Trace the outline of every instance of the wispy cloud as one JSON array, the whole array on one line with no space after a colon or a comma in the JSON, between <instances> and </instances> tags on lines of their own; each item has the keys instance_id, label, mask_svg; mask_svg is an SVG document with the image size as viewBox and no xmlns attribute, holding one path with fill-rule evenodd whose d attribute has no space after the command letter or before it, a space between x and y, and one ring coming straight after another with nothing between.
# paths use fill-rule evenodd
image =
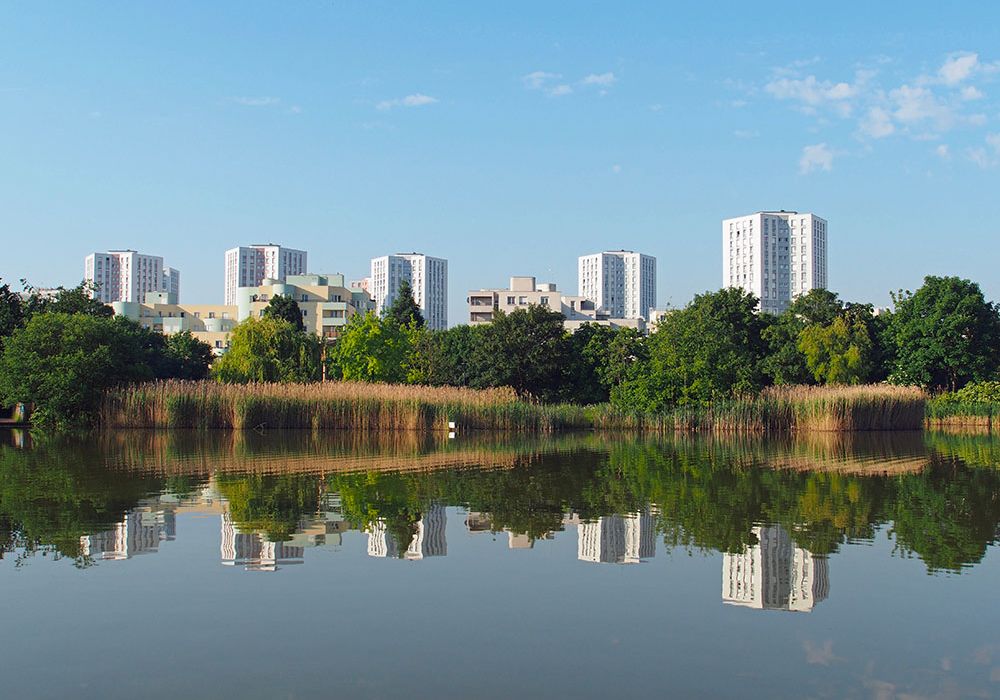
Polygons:
<instances>
[{"instance_id":1,"label":"wispy cloud","mask_svg":"<svg viewBox=\"0 0 1000 700\"><path fill-rule=\"evenodd\" d=\"M967 79L976 71L979 66L979 61L978 54L974 53L965 53L963 52L950 55L938 70L938 78L946 85L955 85Z\"/></svg>"},{"instance_id":2,"label":"wispy cloud","mask_svg":"<svg viewBox=\"0 0 1000 700\"><path fill-rule=\"evenodd\" d=\"M939 144L934 150L935 154L939 157L944 160L949 160L951 156L950 149L947 144Z\"/></svg>"},{"instance_id":3,"label":"wispy cloud","mask_svg":"<svg viewBox=\"0 0 1000 700\"><path fill-rule=\"evenodd\" d=\"M538 90L542 89L552 81L559 80L563 75L544 71L535 71L522 77L522 81L527 89Z\"/></svg>"},{"instance_id":4,"label":"wispy cloud","mask_svg":"<svg viewBox=\"0 0 1000 700\"><path fill-rule=\"evenodd\" d=\"M401 98L396 98L379 101L376 105L376 108L381 111L385 111L400 107L404 107L408 108L424 106L436 103L440 100L433 97L419 93L415 93Z\"/></svg>"},{"instance_id":5,"label":"wispy cloud","mask_svg":"<svg viewBox=\"0 0 1000 700\"><path fill-rule=\"evenodd\" d=\"M834 155L825 142L817 144L804 146L799 163L800 174L808 174L817 170L828 171L832 170Z\"/></svg>"},{"instance_id":6,"label":"wispy cloud","mask_svg":"<svg viewBox=\"0 0 1000 700\"><path fill-rule=\"evenodd\" d=\"M613 71L599 74L590 74L584 77L580 82L584 85L597 85L605 87L609 87L618 81Z\"/></svg>"},{"instance_id":7,"label":"wispy cloud","mask_svg":"<svg viewBox=\"0 0 1000 700\"><path fill-rule=\"evenodd\" d=\"M281 102L280 98L268 96L241 96L231 98L231 101L242 106L255 107L260 107L273 106L277 105Z\"/></svg>"},{"instance_id":8,"label":"wispy cloud","mask_svg":"<svg viewBox=\"0 0 1000 700\"><path fill-rule=\"evenodd\" d=\"M891 116L886 110L881 107L872 107L860 123L859 127L862 133L872 138L877 139L886 137L894 133L895 127L891 120Z\"/></svg>"},{"instance_id":9,"label":"wispy cloud","mask_svg":"<svg viewBox=\"0 0 1000 700\"><path fill-rule=\"evenodd\" d=\"M807 113L815 113L820 106L834 104L840 110L845 110L849 111L851 106L849 100L857 94L857 88L846 82L821 81L812 74L804 78L791 78L783 77L775 79L765 85L765 91L780 100L790 100L799 104L801 109Z\"/></svg>"}]
</instances>

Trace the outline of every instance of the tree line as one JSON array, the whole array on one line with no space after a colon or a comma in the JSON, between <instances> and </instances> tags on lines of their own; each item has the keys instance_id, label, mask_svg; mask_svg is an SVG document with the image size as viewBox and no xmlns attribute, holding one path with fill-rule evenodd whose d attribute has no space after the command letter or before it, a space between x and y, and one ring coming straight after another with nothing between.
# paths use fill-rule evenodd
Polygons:
<instances>
[{"instance_id":1,"label":"tree line","mask_svg":"<svg viewBox=\"0 0 1000 700\"><path fill-rule=\"evenodd\" d=\"M509 386L530 400L584 404L609 403L624 411L661 411L680 406L699 406L753 394L772 384L856 384L886 381L952 392L971 383L998 379L1000 363L1000 311L973 281L952 277L926 277L920 289L893 293L893 310L877 313L871 305L846 302L828 290L814 290L795 299L781 316L758 313L758 299L735 287L697 295L687 306L668 313L649 335L587 323L574 333L564 331L562 314L536 305L496 315L490 324L429 330L407 284L382 315L356 314L332 344L305 330L298 307L290 297L273 296L262 317L244 320L233 331L227 353L213 361L210 348L187 333L163 336L122 318L111 318L111 308L92 299L84 284L46 299L31 291L21 296L0 283L0 406L20 402L36 404L39 418L52 422L75 422L86 416L104 389L117 383L176 377L237 383L341 380L484 388Z\"/></svg>"}]
</instances>

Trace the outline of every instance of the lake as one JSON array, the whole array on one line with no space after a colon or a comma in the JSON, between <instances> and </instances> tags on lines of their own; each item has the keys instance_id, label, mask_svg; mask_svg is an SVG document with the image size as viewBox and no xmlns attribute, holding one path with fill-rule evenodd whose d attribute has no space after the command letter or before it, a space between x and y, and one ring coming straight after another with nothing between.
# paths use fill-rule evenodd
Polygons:
<instances>
[{"instance_id":1,"label":"lake","mask_svg":"<svg viewBox=\"0 0 1000 700\"><path fill-rule=\"evenodd\" d=\"M17 431L0 431L0 609L4 698L313 698L508 698L512 697L845 698L1000 697L1000 441L989 436L906 433L763 438L559 436L549 438L281 433L133 432L82 439L39 439Z\"/></svg>"}]
</instances>

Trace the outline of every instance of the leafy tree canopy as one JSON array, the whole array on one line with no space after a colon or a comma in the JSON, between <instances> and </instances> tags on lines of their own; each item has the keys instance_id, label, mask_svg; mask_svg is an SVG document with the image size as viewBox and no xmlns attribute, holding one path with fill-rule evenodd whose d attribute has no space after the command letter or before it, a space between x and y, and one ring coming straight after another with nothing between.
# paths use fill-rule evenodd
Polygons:
<instances>
[{"instance_id":1,"label":"leafy tree canopy","mask_svg":"<svg viewBox=\"0 0 1000 700\"><path fill-rule=\"evenodd\" d=\"M321 376L321 348L319 339L315 335L300 331L288 321L271 316L258 319L249 318L237 325L232 334L228 351L213 364L212 373L215 378L226 383L271 382L306 382L319 380Z\"/></svg>"},{"instance_id":2,"label":"leafy tree canopy","mask_svg":"<svg viewBox=\"0 0 1000 700\"><path fill-rule=\"evenodd\" d=\"M394 321L397 325L420 328L424 327L425 321L420 309L415 300L411 285L408 280L404 279L400 283L396 297L385 312L385 317Z\"/></svg>"},{"instance_id":3,"label":"leafy tree canopy","mask_svg":"<svg viewBox=\"0 0 1000 700\"><path fill-rule=\"evenodd\" d=\"M284 295L273 295L263 313L265 318L275 318L285 320L293 326L299 331L305 331L305 327L302 319L302 313L294 299L290 296Z\"/></svg>"},{"instance_id":4,"label":"leafy tree canopy","mask_svg":"<svg viewBox=\"0 0 1000 700\"><path fill-rule=\"evenodd\" d=\"M896 306L888 328L895 356L891 379L899 383L916 384L931 388L957 389L972 381L988 380L994 377L1000 364L1000 314L994 304L986 301L978 284L958 277L939 277L927 276L921 289L913 293L902 291L892 296Z\"/></svg>"},{"instance_id":5,"label":"leafy tree canopy","mask_svg":"<svg viewBox=\"0 0 1000 700\"><path fill-rule=\"evenodd\" d=\"M397 323L395 319L388 316L380 319L374 312L353 317L331 350L328 357L329 377L355 381L401 383L407 379L409 361L413 346L409 331Z\"/></svg>"}]
</instances>

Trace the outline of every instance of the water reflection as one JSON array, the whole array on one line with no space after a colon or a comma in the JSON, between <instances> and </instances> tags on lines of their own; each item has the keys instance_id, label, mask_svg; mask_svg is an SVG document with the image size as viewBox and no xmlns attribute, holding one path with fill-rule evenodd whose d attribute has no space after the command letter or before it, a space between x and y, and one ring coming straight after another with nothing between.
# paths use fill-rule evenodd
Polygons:
<instances>
[{"instance_id":1,"label":"water reflection","mask_svg":"<svg viewBox=\"0 0 1000 700\"><path fill-rule=\"evenodd\" d=\"M634 565L655 556L657 548L723 553L723 601L762 609L809 610L829 595L828 561L843 545L870 540L885 531L901 556L920 556L929 571L956 571L977 564L997 539L1000 522L1000 450L992 437L903 434L810 436L804 439L608 439L596 436L572 436L541 440L481 436L454 441L402 435L389 439L335 434L285 433L270 437L250 434L126 433L83 442L38 442L22 433L7 435L0 449L0 556L13 556L19 566L39 553L72 560L79 567L151 553L176 537L176 515L185 511L219 516L221 563L252 571L273 571L306 561L309 547L341 548L343 533L353 530L366 536L368 556L412 561L447 556L448 507L459 507L468 532L506 533L509 549L530 549L575 528L580 562Z\"/></svg>"}]
</instances>

